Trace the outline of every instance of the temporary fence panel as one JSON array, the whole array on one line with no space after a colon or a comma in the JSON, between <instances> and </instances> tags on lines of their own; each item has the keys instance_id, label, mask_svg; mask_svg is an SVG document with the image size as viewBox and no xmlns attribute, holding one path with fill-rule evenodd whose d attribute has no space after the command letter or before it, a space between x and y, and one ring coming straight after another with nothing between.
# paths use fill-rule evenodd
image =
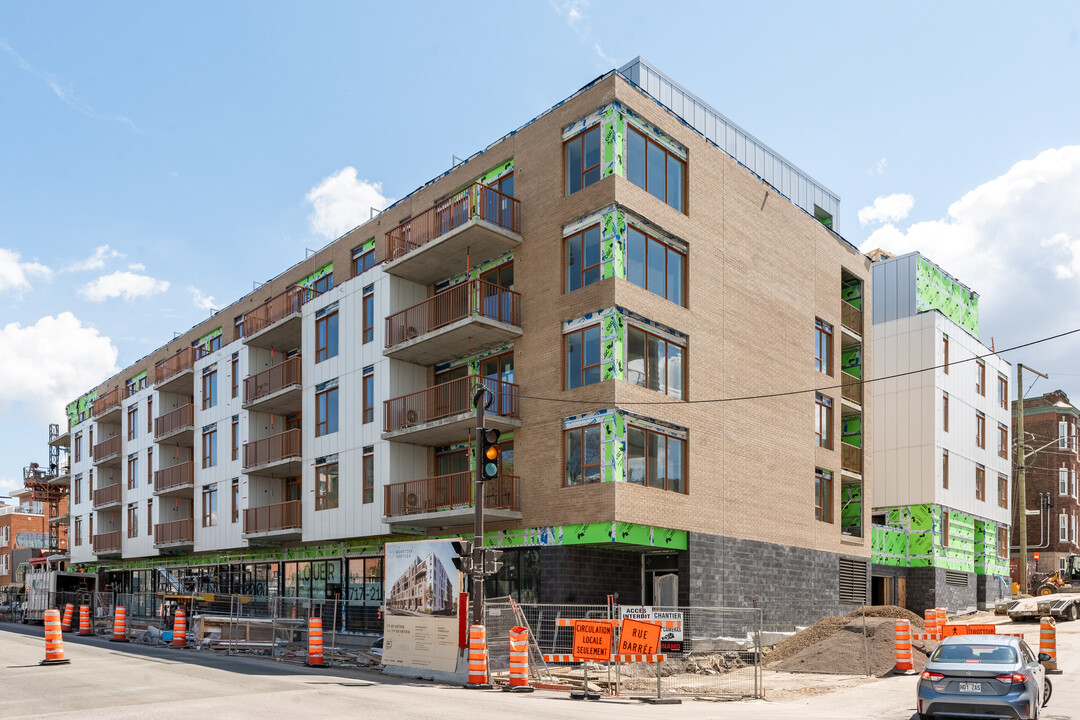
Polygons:
<instances>
[{"instance_id":1,"label":"temporary fence panel","mask_svg":"<svg viewBox=\"0 0 1080 720\"><path fill-rule=\"evenodd\" d=\"M551 682L550 673L543 657L543 652L535 638L534 631L521 606L509 597L486 600L484 610L485 624L487 631L488 672L493 676L509 676L510 668L510 632L516 626L524 626L528 631L529 676L536 682Z\"/></svg>"}]
</instances>

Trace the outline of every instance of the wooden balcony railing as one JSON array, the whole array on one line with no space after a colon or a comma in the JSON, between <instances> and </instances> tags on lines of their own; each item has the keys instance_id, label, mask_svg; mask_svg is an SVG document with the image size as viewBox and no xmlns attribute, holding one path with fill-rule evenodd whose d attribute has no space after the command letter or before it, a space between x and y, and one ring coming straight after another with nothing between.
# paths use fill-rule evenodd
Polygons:
<instances>
[{"instance_id":1,"label":"wooden balcony railing","mask_svg":"<svg viewBox=\"0 0 1080 720\"><path fill-rule=\"evenodd\" d=\"M301 528L302 506L301 501L297 500L272 505L245 509L244 514L244 533L254 533Z\"/></svg>"},{"instance_id":2,"label":"wooden balcony railing","mask_svg":"<svg viewBox=\"0 0 1080 720\"><path fill-rule=\"evenodd\" d=\"M159 384L186 370L193 368L195 361L205 355L205 350L201 347L188 347L181 350L172 356L156 363L154 370L155 384Z\"/></svg>"},{"instance_id":3,"label":"wooden balcony railing","mask_svg":"<svg viewBox=\"0 0 1080 720\"><path fill-rule=\"evenodd\" d=\"M384 511L388 517L435 512L439 510L472 506L474 473L462 472L448 475L426 478L385 486ZM502 475L497 479L484 483L484 504L486 508L520 510L519 485L518 476Z\"/></svg>"},{"instance_id":4,"label":"wooden balcony railing","mask_svg":"<svg viewBox=\"0 0 1080 720\"><path fill-rule=\"evenodd\" d=\"M96 463L110 456L121 453L121 437L117 435L102 442L94 445L92 456Z\"/></svg>"},{"instance_id":5,"label":"wooden balcony railing","mask_svg":"<svg viewBox=\"0 0 1080 720\"><path fill-rule=\"evenodd\" d=\"M272 298L261 306L245 314L243 321L243 335L249 337L293 314L298 313L304 304L321 293L309 288L294 285L284 292Z\"/></svg>"},{"instance_id":6,"label":"wooden balcony railing","mask_svg":"<svg viewBox=\"0 0 1080 720\"><path fill-rule=\"evenodd\" d=\"M494 396L493 405L485 411L507 417L518 417L518 386L513 383L474 375L470 375L399 397L384 401L384 431L389 432L471 411L473 394L481 384L491 391Z\"/></svg>"},{"instance_id":7,"label":"wooden balcony railing","mask_svg":"<svg viewBox=\"0 0 1080 720\"><path fill-rule=\"evenodd\" d=\"M155 544L160 544L186 542L193 542L193 528L194 526L192 518L178 520L156 524L154 530L154 540Z\"/></svg>"},{"instance_id":8,"label":"wooden balcony railing","mask_svg":"<svg viewBox=\"0 0 1080 720\"><path fill-rule=\"evenodd\" d=\"M193 480L194 462L190 461L185 463L160 470L154 472L154 488L155 492L162 492L187 485L193 485Z\"/></svg>"},{"instance_id":9,"label":"wooden balcony railing","mask_svg":"<svg viewBox=\"0 0 1080 720\"><path fill-rule=\"evenodd\" d=\"M290 458L301 456L301 429L292 429L276 435L244 444L243 453L243 466L245 470Z\"/></svg>"},{"instance_id":10,"label":"wooden balcony railing","mask_svg":"<svg viewBox=\"0 0 1080 720\"><path fill-rule=\"evenodd\" d=\"M514 325L520 325L520 294L481 280L471 280L451 287L416 305L386 317L386 348L392 347L470 316L481 316Z\"/></svg>"},{"instance_id":11,"label":"wooden balcony railing","mask_svg":"<svg viewBox=\"0 0 1080 720\"><path fill-rule=\"evenodd\" d=\"M845 372L841 372L842 392L842 398L858 405L862 405L863 389L862 381L858 378Z\"/></svg>"},{"instance_id":12,"label":"wooden balcony railing","mask_svg":"<svg viewBox=\"0 0 1080 720\"><path fill-rule=\"evenodd\" d=\"M862 472L862 461L863 457L862 448L841 442L841 465L842 469L861 474Z\"/></svg>"},{"instance_id":13,"label":"wooden balcony railing","mask_svg":"<svg viewBox=\"0 0 1080 720\"><path fill-rule=\"evenodd\" d=\"M93 540L93 549L95 553L99 553L120 551L122 546L121 531L112 532L94 535Z\"/></svg>"},{"instance_id":14,"label":"wooden balcony railing","mask_svg":"<svg viewBox=\"0 0 1080 720\"><path fill-rule=\"evenodd\" d=\"M96 489L93 493L93 506L96 508L112 503L117 503L121 501L122 493L122 486L120 482L112 485L107 486Z\"/></svg>"},{"instance_id":15,"label":"wooden balcony railing","mask_svg":"<svg viewBox=\"0 0 1080 720\"><path fill-rule=\"evenodd\" d=\"M387 245L386 258L393 260L413 251L474 219L481 219L515 233L520 233L520 201L482 184L476 183L466 188L451 198L445 199L386 233Z\"/></svg>"},{"instance_id":16,"label":"wooden balcony railing","mask_svg":"<svg viewBox=\"0 0 1080 720\"><path fill-rule=\"evenodd\" d=\"M843 327L859 335L863 334L863 314L861 310L846 300L841 300L842 309L841 320Z\"/></svg>"},{"instance_id":17,"label":"wooden balcony railing","mask_svg":"<svg viewBox=\"0 0 1080 720\"><path fill-rule=\"evenodd\" d=\"M92 408L92 416L99 416L107 412L112 409L120 407L122 402L120 388L116 388L94 401Z\"/></svg>"},{"instance_id":18,"label":"wooden balcony railing","mask_svg":"<svg viewBox=\"0 0 1080 720\"><path fill-rule=\"evenodd\" d=\"M249 403L289 387L301 384L301 374L302 362L300 356L294 356L272 367L244 379L244 402Z\"/></svg>"},{"instance_id":19,"label":"wooden balcony railing","mask_svg":"<svg viewBox=\"0 0 1080 720\"><path fill-rule=\"evenodd\" d=\"M188 404L169 412L155 419L154 425L155 429L155 438L159 438L182 428L194 426L194 404Z\"/></svg>"}]
</instances>

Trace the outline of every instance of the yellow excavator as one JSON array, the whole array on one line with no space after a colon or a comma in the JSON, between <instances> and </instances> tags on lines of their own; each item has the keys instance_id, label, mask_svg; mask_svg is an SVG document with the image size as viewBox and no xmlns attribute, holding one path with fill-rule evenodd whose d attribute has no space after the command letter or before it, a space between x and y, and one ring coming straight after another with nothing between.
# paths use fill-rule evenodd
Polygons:
<instances>
[{"instance_id":1,"label":"yellow excavator","mask_svg":"<svg viewBox=\"0 0 1080 720\"><path fill-rule=\"evenodd\" d=\"M1031 586L1035 588L1034 595L1044 596L1056 593L1080 592L1080 555L1070 555L1066 561L1065 568L1044 576L1037 575L1032 578Z\"/></svg>"}]
</instances>

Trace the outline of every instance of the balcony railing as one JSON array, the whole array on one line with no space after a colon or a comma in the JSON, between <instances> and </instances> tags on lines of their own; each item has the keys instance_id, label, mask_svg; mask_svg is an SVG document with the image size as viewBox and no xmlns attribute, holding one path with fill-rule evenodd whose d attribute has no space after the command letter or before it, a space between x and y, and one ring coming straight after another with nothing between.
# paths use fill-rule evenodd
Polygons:
<instances>
[{"instance_id":1,"label":"balcony railing","mask_svg":"<svg viewBox=\"0 0 1080 720\"><path fill-rule=\"evenodd\" d=\"M448 509L472 506L474 473L462 472L389 485L385 487L384 510L388 517L427 513ZM490 509L520 510L519 485L518 476L502 475L498 479L484 482L484 506Z\"/></svg>"},{"instance_id":2,"label":"balcony railing","mask_svg":"<svg viewBox=\"0 0 1080 720\"><path fill-rule=\"evenodd\" d=\"M93 549L95 553L117 552L121 550L122 544L121 531L112 532L94 535L93 542Z\"/></svg>"},{"instance_id":3,"label":"balcony railing","mask_svg":"<svg viewBox=\"0 0 1080 720\"><path fill-rule=\"evenodd\" d=\"M862 448L845 443L841 443L841 466L843 470L860 474L862 473L862 461L863 457Z\"/></svg>"},{"instance_id":4,"label":"balcony railing","mask_svg":"<svg viewBox=\"0 0 1080 720\"><path fill-rule=\"evenodd\" d=\"M190 461L182 464L160 470L154 472L154 492L164 492L187 485L193 486L193 480L194 462Z\"/></svg>"},{"instance_id":5,"label":"balcony railing","mask_svg":"<svg viewBox=\"0 0 1080 720\"><path fill-rule=\"evenodd\" d=\"M102 442L94 445L92 456L97 463L109 457L121 453L121 436L117 435Z\"/></svg>"},{"instance_id":6,"label":"balcony railing","mask_svg":"<svg viewBox=\"0 0 1080 720\"><path fill-rule=\"evenodd\" d=\"M862 405L863 389L862 380L845 372L841 372L842 392L842 398L858 405Z\"/></svg>"},{"instance_id":7,"label":"balcony railing","mask_svg":"<svg viewBox=\"0 0 1080 720\"><path fill-rule=\"evenodd\" d=\"M120 388L116 388L94 401L92 408L92 415L96 417L121 406L122 401L120 393Z\"/></svg>"},{"instance_id":8,"label":"balcony railing","mask_svg":"<svg viewBox=\"0 0 1080 720\"><path fill-rule=\"evenodd\" d=\"M182 428L194 426L194 404L188 404L169 412L155 419L154 423L155 431L155 438L160 438Z\"/></svg>"},{"instance_id":9,"label":"balcony railing","mask_svg":"<svg viewBox=\"0 0 1080 720\"><path fill-rule=\"evenodd\" d=\"M279 364L244 379L244 403L250 403L289 387L302 384L301 375L302 362L300 356L294 356Z\"/></svg>"},{"instance_id":10,"label":"balcony railing","mask_svg":"<svg viewBox=\"0 0 1080 720\"><path fill-rule=\"evenodd\" d=\"M95 508L120 502L122 497L122 486L120 482L112 485L107 486L96 489L93 493L93 505Z\"/></svg>"},{"instance_id":11,"label":"balcony railing","mask_svg":"<svg viewBox=\"0 0 1080 720\"><path fill-rule=\"evenodd\" d=\"M471 316L480 316L513 325L520 325L520 294L481 280L472 280L451 287L418 304L386 317L386 347L389 348Z\"/></svg>"},{"instance_id":12,"label":"balcony railing","mask_svg":"<svg viewBox=\"0 0 1080 720\"><path fill-rule=\"evenodd\" d=\"M845 300L841 300L842 311L841 318L841 322L844 327L858 335L862 335L863 331L863 315L862 310Z\"/></svg>"},{"instance_id":13,"label":"balcony railing","mask_svg":"<svg viewBox=\"0 0 1080 720\"><path fill-rule=\"evenodd\" d=\"M481 384L494 394L493 405L485 411L494 414L509 417L518 417L518 386L513 383L474 375L470 375L399 397L384 401L384 432L390 432L472 411L472 396Z\"/></svg>"},{"instance_id":14,"label":"balcony railing","mask_svg":"<svg viewBox=\"0 0 1080 720\"><path fill-rule=\"evenodd\" d=\"M243 321L243 332L245 337L249 337L293 314L298 313L304 304L320 293L308 288L297 286L293 286L284 292L272 298L261 306L245 314Z\"/></svg>"},{"instance_id":15,"label":"balcony railing","mask_svg":"<svg viewBox=\"0 0 1080 720\"><path fill-rule=\"evenodd\" d=\"M192 518L178 520L156 524L154 530L154 544L160 544L181 543L185 542L192 543L194 538L193 528L194 526Z\"/></svg>"},{"instance_id":16,"label":"balcony railing","mask_svg":"<svg viewBox=\"0 0 1080 720\"><path fill-rule=\"evenodd\" d=\"M287 459L301 457L301 438L302 434L300 429L292 429L276 435L244 444L243 453L243 466L245 470Z\"/></svg>"},{"instance_id":17,"label":"balcony railing","mask_svg":"<svg viewBox=\"0 0 1080 720\"><path fill-rule=\"evenodd\" d=\"M451 198L441 201L425 211L387 232L387 259L396 259L475 219L483 220L515 233L520 233L520 201L483 184L477 183L466 188Z\"/></svg>"},{"instance_id":18,"label":"balcony railing","mask_svg":"<svg viewBox=\"0 0 1080 720\"><path fill-rule=\"evenodd\" d=\"M206 354L202 347L188 347L181 350L172 356L156 363L154 370L155 384L160 384L185 371L193 368L195 361Z\"/></svg>"},{"instance_id":19,"label":"balcony railing","mask_svg":"<svg viewBox=\"0 0 1080 720\"><path fill-rule=\"evenodd\" d=\"M258 533L301 528L301 501L296 500L273 505L244 509L244 533Z\"/></svg>"}]
</instances>

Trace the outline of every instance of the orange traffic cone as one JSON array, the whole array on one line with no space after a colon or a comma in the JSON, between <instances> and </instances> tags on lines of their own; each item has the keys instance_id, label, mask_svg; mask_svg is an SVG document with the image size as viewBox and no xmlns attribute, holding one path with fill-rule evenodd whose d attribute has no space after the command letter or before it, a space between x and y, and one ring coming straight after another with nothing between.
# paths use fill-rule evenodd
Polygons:
<instances>
[{"instance_id":1,"label":"orange traffic cone","mask_svg":"<svg viewBox=\"0 0 1080 720\"><path fill-rule=\"evenodd\" d=\"M122 606L116 606L114 612L114 624L113 635L111 639L112 642L126 642L126 609Z\"/></svg>"},{"instance_id":2,"label":"orange traffic cone","mask_svg":"<svg viewBox=\"0 0 1080 720\"><path fill-rule=\"evenodd\" d=\"M468 676L468 681L463 687L470 689L490 689L492 686L488 682L486 640L486 628L482 625L471 625L469 635Z\"/></svg>"},{"instance_id":3,"label":"orange traffic cone","mask_svg":"<svg viewBox=\"0 0 1080 720\"><path fill-rule=\"evenodd\" d=\"M509 639L510 646L509 655L509 686L502 687L504 691L517 692L533 692L534 688L529 685L528 672L528 631L526 627L516 626L510 630Z\"/></svg>"},{"instance_id":4,"label":"orange traffic cone","mask_svg":"<svg viewBox=\"0 0 1080 720\"><path fill-rule=\"evenodd\" d=\"M86 636L93 635L92 625L91 627L90 609L88 605L81 605L79 612L79 630L78 634L81 636Z\"/></svg>"},{"instance_id":5,"label":"orange traffic cone","mask_svg":"<svg viewBox=\"0 0 1080 720\"><path fill-rule=\"evenodd\" d=\"M53 665L66 664L70 662L64 655L60 616L59 610L51 609L44 612L45 645L46 655L44 660L38 664L42 665Z\"/></svg>"},{"instance_id":6,"label":"orange traffic cone","mask_svg":"<svg viewBox=\"0 0 1080 720\"><path fill-rule=\"evenodd\" d=\"M309 618L308 627L309 630L308 655L307 665L313 667L320 667L324 666L323 651L322 624L322 618L313 616Z\"/></svg>"},{"instance_id":7,"label":"orange traffic cone","mask_svg":"<svg viewBox=\"0 0 1080 720\"><path fill-rule=\"evenodd\" d=\"M173 647L178 648L186 647L186 617L184 611L178 608L175 613L173 631Z\"/></svg>"},{"instance_id":8,"label":"orange traffic cone","mask_svg":"<svg viewBox=\"0 0 1080 720\"><path fill-rule=\"evenodd\" d=\"M65 606L63 616L61 623L61 628L62 632L70 632L72 628L72 623L74 615L74 604L68 602Z\"/></svg>"}]
</instances>

